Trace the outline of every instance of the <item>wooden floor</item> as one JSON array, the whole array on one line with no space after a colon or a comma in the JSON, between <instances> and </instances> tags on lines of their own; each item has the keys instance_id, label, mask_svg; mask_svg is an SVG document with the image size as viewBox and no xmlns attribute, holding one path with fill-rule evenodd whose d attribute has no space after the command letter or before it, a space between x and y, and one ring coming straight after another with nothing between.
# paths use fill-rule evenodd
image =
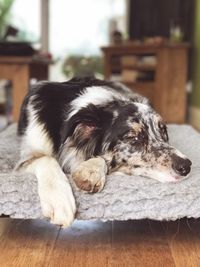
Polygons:
<instances>
[{"instance_id":1,"label":"wooden floor","mask_svg":"<svg viewBox=\"0 0 200 267\"><path fill-rule=\"evenodd\" d=\"M64 266L69 267L73 266L80 267L101 267L99 266L126 267L133 266L142 267L167 267L176 266L183 267L200 266L200 220L180 220L177 222L160 222L145 220L139 221L117 222L93 222L83 221L75 222L71 228L67 229L61 229L45 221L37 220L13 220L6 218L0 218L0 267L7 267L14 266L26 267L37 266L60 267Z\"/></svg>"}]
</instances>

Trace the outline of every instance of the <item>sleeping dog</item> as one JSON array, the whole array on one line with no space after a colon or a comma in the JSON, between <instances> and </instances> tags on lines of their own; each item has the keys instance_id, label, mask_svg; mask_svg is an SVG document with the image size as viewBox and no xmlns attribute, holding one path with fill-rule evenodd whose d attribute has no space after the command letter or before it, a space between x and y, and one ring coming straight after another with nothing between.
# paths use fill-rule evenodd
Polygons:
<instances>
[{"instance_id":1,"label":"sleeping dog","mask_svg":"<svg viewBox=\"0 0 200 267\"><path fill-rule=\"evenodd\" d=\"M18 134L22 137L21 152L21 159L17 167L36 175L38 182L38 188L43 214L51 219L52 223L68 226L73 222L76 209L74 197L66 174L71 174L77 187L88 192L98 192L103 189L106 179L106 175L115 171L119 171L129 175L140 175L155 179L161 182L173 182L181 180L189 174L191 166L190 160L176 149L168 144L168 138L167 129L161 118L149 104L147 99L129 90L126 86L92 78L75 78L63 83L43 82L38 84L31 89L23 102L18 128Z\"/></svg>"}]
</instances>

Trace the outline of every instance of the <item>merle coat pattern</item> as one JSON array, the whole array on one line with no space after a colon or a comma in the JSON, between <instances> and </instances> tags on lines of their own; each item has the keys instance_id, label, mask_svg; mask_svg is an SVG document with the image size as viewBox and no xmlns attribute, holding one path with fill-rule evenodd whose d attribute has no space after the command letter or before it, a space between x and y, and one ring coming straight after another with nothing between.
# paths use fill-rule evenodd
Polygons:
<instances>
[{"instance_id":1,"label":"merle coat pattern","mask_svg":"<svg viewBox=\"0 0 200 267\"><path fill-rule=\"evenodd\" d=\"M102 190L106 181L106 175L111 172L118 171L131 175L142 175L163 182L175 182L189 175L191 164L190 160L175 148L169 145L168 140L167 128L162 119L153 109L146 98L132 92L124 85L87 77L89 78L74 78L64 83L48 82L42 82L33 87L25 98L22 106L18 129L18 134L22 137L21 152L21 159L16 169L34 173L38 180L38 188L43 214L51 219L52 223L68 226L73 222L76 207L74 197L67 177L68 173L72 176L78 188L90 192L98 192Z\"/></svg>"}]
</instances>

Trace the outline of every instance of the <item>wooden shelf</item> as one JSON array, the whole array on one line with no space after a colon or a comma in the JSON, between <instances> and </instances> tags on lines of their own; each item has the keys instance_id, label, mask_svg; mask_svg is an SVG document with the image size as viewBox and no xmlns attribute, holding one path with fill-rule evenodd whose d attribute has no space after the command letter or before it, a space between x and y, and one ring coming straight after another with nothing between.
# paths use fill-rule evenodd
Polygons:
<instances>
[{"instance_id":1,"label":"wooden shelf","mask_svg":"<svg viewBox=\"0 0 200 267\"><path fill-rule=\"evenodd\" d=\"M153 88L151 87L155 86L155 82L151 81L153 82L146 81L148 82L141 82L139 81L133 82L119 81L122 83L126 84L126 85L131 87L134 86L138 86L143 87L144 85L145 89L147 87Z\"/></svg>"},{"instance_id":2,"label":"wooden shelf","mask_svg":"<svg viewBox=\"0 0 200 267\"><path fill-rule=\"evenodd\" d=\"M156 69L156 65L137 65L135 66L123 66L120 68L124 69L128 69L142 71L155 71Z\"/></svg>"},{"instance_id":3,"label":"wooden shelf","mask_svg":"<svg viewBox=\"0 0 200 267\"><path fill-rule=\"evenodd\" d=\"M127 42L129 43L123 43L120 45L114 45L101 47L101 50L105 53L115 53L115 55L120 54L130 54L130 56L133 52L133 50L138 54L151 53L155 53L155 54L161 49L175 49L173 50L182 49L188 49L190 48L190 44L186 42L180 43L167 42L162 44L146 44L148 43L135 44L131 42Z\"/></svg>"},{"instance_id":4,"label":"wooden shelf","mask_svg":"<svg viewBox=\"0 0 200 267\"><path fill-rule=\"evenodd\" d=\"M120 79L120 74L125 70L134 70L143 75L146 77L135 77L139 79L135 82L127 82L121 81L124 83L130 88L139 93L147 97L151 102L156 111L163 117L166 122L173 123L181 123L185 122L186 106L186 92L185 88L187 80L188 50L191 44L183 43L176 44L168 42L160 45L136 44L126 44L104 47L102 49L104 56L105 78L109 79L114 76ZM143 62L138 64L135 61L135 66L129 66L120 62L120 58L125 56L141 57L151 55L156 57L155 65L151 65L148 63Z\"/></svg>"},{"instance_id":5,"label":"wooden shelf","mask_svg":"<svg viewBox=\"0 0 200 267\"><path fill-rule=\"evenodd\" d=\"M122 66L118 65L120 66L111 66L111 71L116 72L121 72L121 71L126 69L129 70L144 71L155 71L156 69L156 65L143 65L127 66Z\"/></svg>"}]
</instances>

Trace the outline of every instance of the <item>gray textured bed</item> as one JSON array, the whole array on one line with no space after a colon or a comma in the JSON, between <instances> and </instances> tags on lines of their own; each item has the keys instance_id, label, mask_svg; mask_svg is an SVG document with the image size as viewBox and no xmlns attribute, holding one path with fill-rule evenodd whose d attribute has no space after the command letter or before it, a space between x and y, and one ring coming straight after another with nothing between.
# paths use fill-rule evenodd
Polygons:
<instances>
[{"instance_id":1,"label":"gray textured bed","mask_svg":"<svg viewBox=\"0 0 200 267\"><path fill-rule=\"evenodd\" d=\"M168 129L170 138L170 143L179 149L191 159L193 163L190 177L180 182L163 184L151 179L137 176L130 176L119 174L113 174L107 177L107 181L103 191L95 194L89 194L78 191L72 181L71 182L78 207L77 218L82 219L119 220L138 219L147 218L159 220L174 220L184 217L200 217L200 135L192 127L185 125L180 126L176 125L169 125ZM42 218L39 199L37 192L37 183L36 178L32 175L22 174L14 174L12 170L19 157L19 140L16 136L16 125L12 125L4 131L0 133L0 214L8 215L13 218Z\"/></svg>"}]
</instances>

